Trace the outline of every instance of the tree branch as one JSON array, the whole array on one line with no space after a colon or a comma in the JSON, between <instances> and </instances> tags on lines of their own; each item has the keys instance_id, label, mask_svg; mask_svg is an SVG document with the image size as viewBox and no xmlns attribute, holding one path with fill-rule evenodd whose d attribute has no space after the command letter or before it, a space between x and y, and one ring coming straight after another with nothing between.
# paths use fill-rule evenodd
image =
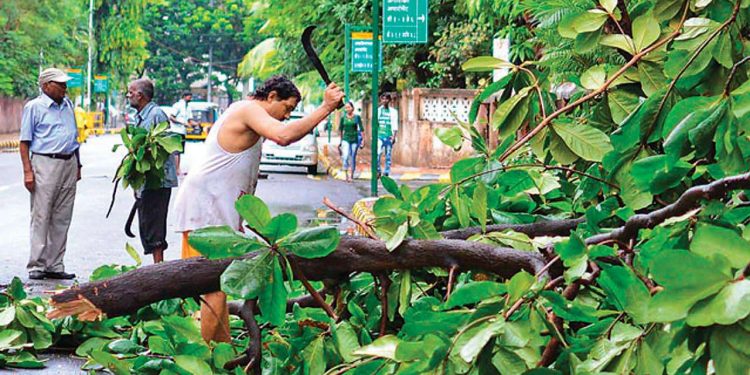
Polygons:
<instances>
[{"instance_id":1,"label":"tree branch","mask_svg":"<svg viewBox=\"0 0 750 375\"><path fill-rule=\"evenodd\" d=\"M580 224L585 222L585 218L578 218L574 219L570 219L550 221L541 221L529 224L509 224L487 225L485 233L504 231L509 229L518 232L523 233L531 237L548 236L567 236ZM483 233L480 227L469 227L441 232L444 239L464 240L474 235Z\"/></svg>"},{"instance_id":2,"label":"tree branch","mask_svg":"<svg viewBox=\"0 0 750 375\"><path fill-rule=\"evenodd\" d=\"M249 334L250 340L247 348L244 354L237 358L226 363L223 367L227 370L231 370L239 366L244 366L251 369L254 374L261 374L261 332L256 320L254 312L256 309L257 305L255 300L246 300L239 311L239 316L244 322Z\"/></svg>"},{"instance_id":3,"label":"tree branch","mask_svg":"<svg viewBox=\"0 0 750 375\"><path fill-rule=\"evenodd\" d=\"M695 186L687 190L672 204L647 214L638 214L630 217L624 226L617 228L610 232L593 236L586 239L586 244L591 245L613 240L627 243L629 241L636 238L640 229L650 229L662 223L668 218L680 216L700 206L701 200L715 200L723 197L729 192L735 190L750 189L750 173L728 177L703 185Z\"/></svg>"}]
</instances>

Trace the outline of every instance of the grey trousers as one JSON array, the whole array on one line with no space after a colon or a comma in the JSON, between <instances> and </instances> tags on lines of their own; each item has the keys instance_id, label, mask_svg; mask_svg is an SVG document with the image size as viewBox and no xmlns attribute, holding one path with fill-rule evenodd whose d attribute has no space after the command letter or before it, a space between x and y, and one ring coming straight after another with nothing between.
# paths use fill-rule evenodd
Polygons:
<instances>
[{"instance_id":1,"label":"grey trousers","mask_svg":"<svg viewBox=\"0 0 750 375\"><path fill-rule=\"evenodd\" d=\"M77 161L75 156L67 160L57 159L32 154L31 160L35 181L34 191L31 195L31 215L30 234L31 246L30 257L27 267L28 271L64 272L63 257L66 250L67 237L73 211L77 179Z\"/></svg>"}]
</instances>

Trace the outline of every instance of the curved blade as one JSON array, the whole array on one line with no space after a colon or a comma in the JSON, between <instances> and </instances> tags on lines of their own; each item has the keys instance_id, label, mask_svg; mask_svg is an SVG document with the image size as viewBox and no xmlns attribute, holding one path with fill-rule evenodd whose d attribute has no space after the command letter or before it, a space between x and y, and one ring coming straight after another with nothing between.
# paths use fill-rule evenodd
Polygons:
<instances>
[{"instance_id":1,"label":"curved blade","mask_svg":"<svg viewBox=\"0 0 750 375\"><path fill-rule=\"evenodd\" d=\"M137 199L133 204L125 225L125 232L127 236L131 238L135 238L135 236L132 231L131 229L134 218L138 208L138 204L139 202Z\"/></svg>"},{"instance_id":2,"label":"curved blade","mask_svg":"<svg viewBox=\"0 0 750 375\"><path fill-rule=\"evenodd\" d=\"M326 84L327 85L331 83L331 81L325 68L319 58L317 53L313 47L311 39L312 33L316 26L308 26L303 32L301 37L301 41L306 54L307 54L308 58Z\"/></svg>"}]
</instances>

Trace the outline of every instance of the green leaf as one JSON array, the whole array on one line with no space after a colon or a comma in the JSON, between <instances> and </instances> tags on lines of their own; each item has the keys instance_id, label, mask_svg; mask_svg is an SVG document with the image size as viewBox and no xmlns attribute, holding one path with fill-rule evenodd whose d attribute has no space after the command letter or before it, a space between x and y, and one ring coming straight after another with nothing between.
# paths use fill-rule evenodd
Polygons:
<instances>
[{"instance_id":1,"label":"green leaf","mask_svg":"<svg viewBox=\"0 0 750 375\"><path fill-rule=\"evenodd\" d=\"M617 5L617 0L599 0L599 4L609 13L613 13Z\"/></svg>"},{"instance_id":2,"label":"green leaf","mask_svg":"<svg viewBox=\"0 0 750 375\"><path fill-rule=\"evenodd\" d=\"M390 194L393 194L396 199L402 200L404 199L400 191L396 182L391 178L387 176L383 175L380 179L383 186Z\"/></svg>"},{"instance_id":3,"label":"green leaf","mask_svg":"<svg viewBox=\"0 0 750 375\"><path fill-rule=\"evenodd\" d=\"M572 152L584 159L590 161L601 162L604 155L613 149L606 134L597 129L587 125L576 125L570 122L564 121L557 121L553 126L555 133L559 135Z\"/></svg>"},{"instance_id":4,"label":"green leaf","mask_svg":"<svg viewBox=\"0 0 750 375\"><path fill-rule=\"evenodd\" d=\"M276 242L288 235L294 232L297 228L297 217L291 213L283 213L272 218L268 224L264 228L259 231L262 235L272 243Z\"/></svg>"},{"instance_id":5,"label":"green leaf","mask_svg":"<svg viewBox=\"0 0 750 375\"><path fill-rule=\"evenodd\" d=\"M323 226L319 227L311 228L301 230L287 237L282 241L281 246L298 256L310 259L324 257L334 251L340 242L340 235L337 229L331 226Z\"/></svg>"},{"instance_id":6,"label":"green leaf","mask_svg":"<svg viewBox=\"0 0 750 375\"><path fill-rule=\"evenodd\" d=\"M167 355L172 356L176 354L176 351L172 343L165 339L159 336L150 336L148 339L148 346L150 351L156 354Z\"/></svg>"},{"instance_id":7,"label":"green leaf","mask_svg":"<svg viewBox=\"0 0 750 375\"><path fill-rule=\"evenodd\" d=\"M750 261L750 243L740 236L736 231L725 228L704 223L699 223L690 245L691 252L710 258L716 254L720 254L725 257L729 261L733 268L741 268L747 265Z\"/></svg>"},{"instance_id":8,"label":"green leaf","mask_svg":"<svg viewBox=\"0 0 750 375\"><path fill-rule=\"evenodd\" d=\"M669 189L679 186L683 179L693 167L691 164L679 159L675 160L671 157L666 155L656 155L650 157L644 158L637 161L632 165L631 174L638 188L644 191L648 191L655 195L660 194Z\"/></svg>"},{"instance_id":9,"label":"green leaf","mask_svg":"<svg viewBox=\"0 0 750 375\"><path fill-rule=\"evenodd\" d=\"M503 332L505 325L505 320L498 316L495 320L491 320L481 325L482 328L474 332L473 336L461 347L459 353L462 359L468 363L473 363L476 358L487 343L493 338Z\"/></svg>"},{"instance_id":10,"label":"green leaf","mask_svg":"<svg viewBox=\"0 0 750 375\"><path fill-rule=\"evenodd\" d=\"M113 353L122 354L129 354L136 353L139 349L143 349L141 346L130 340L126 339L120 339L110 342L107 346L108 350Z\"/></svg>"},{"instance_id":11,"label":"green leaf","mask_svg":"<svg viewBox=\"0 0 750 375\"><path fill-rule=\"evenodd\" d=\"M478 281L465 284L457 288L450 296L444 305L444 309L450 309L461 306L478 303L486 299L500 295L507 291L506 285L491 281Z\"/></svg>"},{"instance_id":12,"label":"green leaf","mask_svg":"<svg viewBox=\"0 0 750 375\"><path fill-rule=\"evenodd\" d=\"M6 291L15 301L19 301L28 297L24 289L22 280L17 277L13 277L11 282Z\"/></svg>"},{"instance_id":13,"label":"green leaf","mask_svg":"<svg viewBox=\"0 0 750 375\"><path fill-rule=\"evenodd\" d=\"M503 138L510 136L518 129L525 119L528 112L528 102L526 99L532 87L525 87L513 96L500 104L492 115L491 124L493 128L499 131L499 136Z\"/></svg>"},{"instance_id":14,"label":"green leaf","mask_svg":"<svg viewBox=\"0 0 750 375\"><path fill-rule=\"evenodd\" d=\"M235 358L236 354L231 344L222 342L217 344L213 351L212 357L213 361L214 367L219 368L223 368L226 363Z\"/></svg>"},{"instance_id":15,"label":"green leaf","mask_svg":"<svg viewBox=\"0 0 750 375\"><path fill-rule=\"evenodd\" d=\"M552 291L543 291L539 294L546 299L550 304L554 313L563 319L570 321L593 323L599 320L598 310L593 307L585 305L576 301L570 301L566 299L561 295Z\"/></svg>"},{"instance_id":16,"label":"green leaf","mask_svg":"<svg viewBox=\"0 0 750 375\"><path fill-rule=\"evenodd\" d=\"M131 370L132 364L128 362L119 360L118 358L111 354L101 351L94 350L90 353L90 357L95 361L105 367L109 371L116 375L129 375Z\"/></svg>"},{"instance_id":17,"label":"green leaf","mask_svg":"<svg viewBox=\"0 0 750 375\"><path fill-rule=\"evenodd\" d=\"M156 138L156 142L169 154L176 152L182 152L182 144L181 137L176 135L171 135L167 136L161 136Z\"/></svg>"},{"instance_id":18,"label":"green leaf","mask_svg":"<svg viewBox=\"0 0 750 375\"><path fill-rule=\"evenodd\" d=\"M188 372L193 375L197 375L212 374L213 372L209 364L205 361L197 357L189 355L175 355L174 358L175 363L180 367Z\"/></svg>"},{"instance_id":19,"label":"green leaf","mask_svg":"<svg viewBox=\"0 0 750 375\"><path fill-rule=\"evenodd\" d=\"M727 267L717 260L705 258L691 252L679 250L663 251L655 255L650 268L653 278L664 290L654 295L649 304L649 320L656 322L668 322L684 318L687 314L689 309L697 302L716 293L726 285L732 278Z\"/></svg>"},{"instance_id":20,"label":"green leaf","mask_svg":"<svg viewBox=\"0 0 750 375\"><path fill-rule=\"evenodd\" d=\"M397 227L392 237L386 239L386 247L388 251L392 251L396 249L403 241L406 237L409 227L408 222L405 221Z\"/></svg>"},{"instance_id":21,"label":"green leaf","mask_svg":"<svg viewBox=\"0 0 750 375\"><path fill-rule=\"evenodd\" d=\"M457 183L478 173L481 172L486 164L486 159L483 157L474 157L462 159L454 163L451 169L450 173L451 183Z\"/></svg>"},{"instance_id":22,"label":"green leaf","mask_svg":"<svg viewBox=\"0 0 750 375\"><path fill-rule=\"evenodd\" d=\"M355 331L351 324L347 321L344 321L332 327L332 332L336 347L342 358L347 362L352 362L358 358L353 353L361 347Z\"/></svg>"},{"instance_id":23,"label":"green leaf","mask_svg":"<svg viewBox=\"0 0 750 375\"><path fill-rule=\"evenodd\" d=\"M468 123L473 125L476 121L477 115L481 104L488 99L493 95L498 92L504 89L512 79L515 74L511 73L505 76L499 80L490 84L478 95L473 99L468 118Z\"/></svg>"},{"instance_id":24,"label":"green leaf","mask_svg":"<svg viewBox=\"0 0 750 375\"><path fill-rule=\"evenodd\" d=\"M463 134L460 128L456 126L448 128L435 128L434 131L435 136L443 143L456 151L460 151L463 141Z\"/></svg>"},{"instance_id":25,"label":"green leaf","mask_svg":"<svg viewBox=\"0 0 750 375\"><path fill-rule=\"evenodd\" d=\"M640 102L640 97L626 90L619 89L615 89L608 92L607 95L608 104L612 117L613 122L620 124L637 109Z\"/></svg>"},{"instance_id":26,"label":"green leaf","mask_svg":"<svg viewBox=\"0 0 750 375\"><path fill-rule=\"evenodd\" d=\"M633 41L638 53L659 39L660 31L659 22L654 18L652 13L649 12L634 19L632 23L633 35Z\"/></svg>"},{"instance_id":27,"label":"green leaf","mask_svg":"<svg viewBox=\"0 0 750 375\"><path fill-rule=\"evenodd\" d=\"M530 274L525 271L517 272L507 283L507 287L510 302L514 302L520 298L529 291L534 284L536 280L534 276Z\"/></svg>"},{"instance_id":28,"label":"green leaf","mask_svg":"<svg viewBox=\"0 0 750 375\"><path fill-rule=\"evenodd\" d=\"M578 33L592 32L597 30L602 27L608 18L608 14L602 10L596 9L592 9L577 16L573 19L572 24L574 30Z\"/></svg>"},{"instance_id":29,"label":"green leaf","mask_svg":"<svg viewBox=\"0 0 750 375\"><path fill-rule=\"evenodd\" d=\"M397 347L400 341L396 336L390 335L386 335L379 338L370 344L363 346L352 353L353 355L360 356L371 356L395 360L396 352Z\"/></svg>"},{"instance_id":30,"label":"green leaf","mask_svg":"<svg viewBox=\"0 0 750 375\"><path fill-rule=\"evenodd\" d=\"M748 336L750 333L737 325L731 326L719 326L712 330L709 345L711 352L711 357L714 362L716 374L747 374L750 369L750 349L748 349Z\"/></svg>"},{"instance_id":31,"label":"green leaf","mask_svg":"<svg viewBox=\"0 0 750 375\"><path fill-rule=\"evenodd\" d=\"M274 256L273 259L273 271L267 285L263 289L259 296L258 303L263 317L275 326L281 326L284 322L286 315L287 290L284 284L283 273L279 262L279 258Z\"/></svg>"},{"instance_id":32,"label":"green leaf","mask_svg":"<svg viewBox=\"0 0 750 375\"><path fill-rule=\"evenodd\" d=\"M554 160L563 165L573 164L572 163L579 159L579 156L574 153L566 144L564 140L556 133L554 129L550 127L549 137L549 150Z\"/></svg>"},{"instance_id":33,"label":"green leaf","mask_svg":"<svg viewBox=\"0 0 750 375\"><path fill-rule=\"evenodd\" d=\"M22 335L24 332L12 329L3 329L0 333L0 350L7 349L14 347L11 343Z\"/></svg>"},{"instance_id":34,"label":"green leaf","mask_svg":"<svg viewBox=\"0 0 750 375\"><path fill-rule=\"evenodd\" d=\"M614 304L619 309L628 313L637 322L643 322L647 320L648 316L648 302L650 298L649 291L643 283L629 268L617 266L603 268L598 279L600 285L607 293L608 297Z\"/></svg>"},{"instance_id":35,"label":"green leaf","mask_svg":"<svg viewBox=\"0 0 750 375\"><path fill-rule=\"evenodd\" d=\"M473 196L472 203L471 212L480 224L483 232L485 232L486 228L487 217L488 207L487 196L488 192L486 187L483 183L479 182L476 186Z\"/></svg>"},{"instance_id":36,"label":"green leaf","mask_svg":"<svg viewBox=\"0 0 750 375\"><path fill-rule=\"evenodd\" d=\"M487 56L481 56L472 58L462 64L462 69L466 72L484 72L491 71L497 69L511 69L515 67L515 65L509 62L495 57Z\"/></svg>"},{"instance_id":37,"label":"green leaf","mask_svg":"<svg viewBox=\"0 0 750 375\"><path fill-rule=\"evenodd\" d=\"M170 316L163 316L162 319L165 324L163 326L164 328L172 338L173 341L178 342L203 342L197 322L190 317Z\"/></svg>"},{"instance_id":38,"label":"green leaf","mask_svg":"<svg viewBox=\"0 0 750 375\"><path fill-rule=\"evenodd\" d=\"M126 243L126 251L130 256L136 263L136 267L140 267L142 263L141 257L140 256L135 248L128 243Z\"/></svg>"},{"instance_id":39,"label":"green leaf","mask_svg":"<svg viewBox=\"0 0 750 375\"><path fill-rule=\"evenodd\" d=\"M240 299L252 299L258 297L261 292L266 286L272 276L273 268L273 260L274 256L268 251L263 251L255 257L250 259L238 260L233 261L221 275L221 289L226 293Z\"/></svg>"},{"instance_id":40,"label":"green leaf","mask_svg":"<svg viewBox=\"0 0 750 375\"><path fill-rule=\"evenodd\" d=\"M660 90L665 87L667 83L667 79L663 73L663 69L661 65L653 62L643 61L638 64L638 70L640 77L641 86L646 96L650 96L656 93Z\"/></svg>"},{"instance_id":41,"label":"green leaf","mask_svg":"<svg viewBox=\"0 0 750 375\"><path fill-rule=\"evenodd\" d=\"M595 65L587 70L581 74L580 79L581 85L585 88L589 90L594 90L598 89L603 86L606 81L607 75L605 69L605 65Z\"/></svg>"},{"instance_id":42,"label":"green leaf","mask_svg":"<svg viewBox=\"0 0 750 375\"><path fill-rule=\"evenodd\" d=\"M256 240L246 237L228 226L213 226L195 230L189 233L188 239L188 243L208 259L220 259L240 256L267 247Z\"/></svg>"},{"instance_id":43,"label":"green leaf","mask_svg":"<svg viewBox=\"0 0 750 375\"><path fill-rule=\"evenodd\" d=\"M686 20L683 25L683 32L674 39L677 41L693 39L707 32L712 29L715 22L710 19L706 18L697 17L693 17Z\"/></svg>"},{"instance_id":44,"label":"green leaf","mask_svg":"<svg viewBox=\"0 0 750 375\"><path fill-rule=\"evenodd\" d=\"M463 195L459 193L460 188L457 185L451 192L450 198L451 206L453 213L457 218L461 227L465 227L469 226L470 222L469 211L467 199L465 199Z\"/></svg>"},{"instance_id":45,"label":"green leaf","mask_svg":"<svg viewBox=\"0 0 750 375\"><path fill-rule=\"evenodd\" d=\"M733 43L729 34L723 31L717 39L713 49L712 54L715 60L724 67L728 69L732 68L734 64L732 50L732 45Z\"/></svg>"},{"instance_id":46,"label":"green leaf","mask_svg":"<svg viewBox=\"0 0 750 375\"><path fill-rule=\"evenodd\" d=\"M602 45L611 47L618 48L632 55L636 55L635 49L635 45L632 39L629 35L621 34L609 34L602 37L599 42Z\"/></svg>"},{"instance_id":47,"label":"green leaf","mask_svg":"<svg viewBox=\"0 0 750 375\"><path fill-rule=\"evenodd\" d=\"M680 101L671 109L666 119L662 130L665 152L676 157L681 157L689 153L691 147L688 136L690 131L697 126L711 114L713 105L716 103L715 98L699 96L697 97L690 97Z\"/></svg>"},{"instance_id":48,"label":"green leaf","mask_svg":"<svg viewBox=\"0 0 750 375\"><path fill-rule=\"evenodd\" d=\"M238 212L250 227L258 231L267 225L271 218L270 212L266 204L259 198L253 195L246 194L242 196L236 201L235 206Z\"/></svg>"},{"instance_id":49,"label":"green leaf","mask_svg":"<svg viewBox=\"0 0 750 375\"><path fill-rule=\"evenodd\" d=\"M16 313L16 309L14 305L10 305L4 309L0 312L0 327L2 327L6 326L14 321Z\"/></svg>"},{"instance_id":50,"label":"green leaf","mask_svg":"<svg viewBox=\"0 0 750 375\"><path fill-rule=\"evenodd\" d=\"M724 287L719 293L714 296L699 302L691 309L687 317L687 323L691 326L710 326L715 324L726 325L730 325L747 317L750 312L750 280L746 279L731 283Z\"/></svg>"}]
</instances>

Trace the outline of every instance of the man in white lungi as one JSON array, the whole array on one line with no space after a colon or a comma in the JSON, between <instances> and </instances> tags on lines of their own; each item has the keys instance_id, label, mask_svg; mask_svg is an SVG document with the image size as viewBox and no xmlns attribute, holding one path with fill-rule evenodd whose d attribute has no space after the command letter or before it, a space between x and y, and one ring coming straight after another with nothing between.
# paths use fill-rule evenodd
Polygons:
<instances>
[{"instance_id":1,"label":"man in white lungi","mask_svg":"<svg viewBox=\"0 0 750 375\"><path fill-rule=\"evenodd\" d=\"M235 208L235 202L242 194L254 194L257 181L263 139L269 139L284 147L302 138L337 108L345 94L333 83L327 87L322 105L304 118L283 124L302 98L295 85L284 76L274 76L266 81L249 99L233 103L214 124L205 142L205 153L190 170L177 194L175 205L176 229L183 234L182 258L200 256L199 252L189 246L187 240L189 232L203 227L227 225L237 230L242 230L240 217ZM226 296L220 291L203 296L209 306L201 305L201 332L205 341L230 341Z\"/></svg>"},{"instance_id":2,"label":"man in white lungi","mask_svg":"<svg viewBox=\"0 0 750 375\"><path fill-rule=\"evenodd\" d=\"M81 167L76 123L73 104L66 96L67 82L72 78L59 69L51 68L43 71L38 78L42 94L26 104L23 111L20 135L20 153L22 161L25 187L31 194L30 257L27 267L30 279L74 279L75 274L65 272L63 261L66 248L68 230L71 222L77 183L80 179Z\"/></svg>"}]
</instances>

